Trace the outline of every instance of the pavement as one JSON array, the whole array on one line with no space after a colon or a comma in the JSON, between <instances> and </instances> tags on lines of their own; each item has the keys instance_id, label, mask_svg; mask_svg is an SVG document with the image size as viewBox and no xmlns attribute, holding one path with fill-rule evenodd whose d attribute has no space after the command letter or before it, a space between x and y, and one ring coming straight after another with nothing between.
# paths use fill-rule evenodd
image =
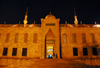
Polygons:
<instances>
[{"instance_id":1,"label":"pavement","mask_svg":"<svg viewBox=\"0 0 100 68\"><path fill-rule=\"evenodd\" d=\"M0 62L0 68L100 68L100 66L91 66L81 63L77 61L66 59L1 59Z\"/></svg>"}]
</instances>

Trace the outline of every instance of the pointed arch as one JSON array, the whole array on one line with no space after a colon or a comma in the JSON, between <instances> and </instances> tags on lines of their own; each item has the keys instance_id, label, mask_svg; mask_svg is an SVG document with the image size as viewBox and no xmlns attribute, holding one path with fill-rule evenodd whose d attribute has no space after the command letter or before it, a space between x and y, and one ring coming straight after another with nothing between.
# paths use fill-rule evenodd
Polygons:
<instances>
[{"instance_id":1,"label":"pointed arch","mask_svg":"<svg viewBox=\"0 0 100 68\"><path fill-rule=\"evenodd\" d=\"M54 38L55 36L52 31L51 28L50 28L47 33L46 36L47 37L49 37Z\"/></svg>"}]
</instances>

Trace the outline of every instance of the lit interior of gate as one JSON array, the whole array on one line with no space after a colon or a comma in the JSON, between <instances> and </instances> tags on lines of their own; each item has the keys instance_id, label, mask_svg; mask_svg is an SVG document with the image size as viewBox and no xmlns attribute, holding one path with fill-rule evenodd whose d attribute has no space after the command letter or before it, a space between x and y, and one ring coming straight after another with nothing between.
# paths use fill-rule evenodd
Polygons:
<instances>
[{"instance_id":1,"label":"lit interior of gate","mask_svg":"<svg viewBox=\"0 0 100 68\"><path fill-rule=\"evenodd\" d=\"M53 58L53 46L47 46L47 58Z\"/></svg>"}]
</instances>

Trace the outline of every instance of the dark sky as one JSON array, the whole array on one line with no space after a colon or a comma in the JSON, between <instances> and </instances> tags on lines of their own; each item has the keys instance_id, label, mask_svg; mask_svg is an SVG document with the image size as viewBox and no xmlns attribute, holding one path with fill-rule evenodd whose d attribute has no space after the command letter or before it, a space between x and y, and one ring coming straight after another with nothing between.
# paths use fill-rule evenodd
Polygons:
<instances>
[{"instance_id":1,"label":"dark sky","mask_svg":"<svg viewBox=\"0 0 100 68\"><path fill-rule=\"evenodd\" d=\"M7 24L18 24L18 23L20 20L22 25L23 23L24 16L25 14L27 6L28 8L28 23L30 24L34 22L35 20L37 24L38 24L42 23L40 21L41 18L45 18L45 16L51 12L56 18L60 18L60 23L64 24L65 22L66 21L71 24L75 23L74 22L74 7L76 7L76 13L78 17L78 21L82 21L85 24L94 24L95 20L99 25L100 23L100 1L98 0L0 0L0 24L3 24L5 20Z\"/></svg>"}]
</instances>

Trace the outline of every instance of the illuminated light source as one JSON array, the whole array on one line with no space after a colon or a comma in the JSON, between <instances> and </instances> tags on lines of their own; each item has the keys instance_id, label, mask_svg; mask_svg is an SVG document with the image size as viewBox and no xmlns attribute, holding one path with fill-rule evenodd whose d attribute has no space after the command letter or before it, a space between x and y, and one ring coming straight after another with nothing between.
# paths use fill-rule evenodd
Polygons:
<instances>
[{"instance_id":1,"label":"illuminated light source","mask_svg":"<svg viewBox=\"0 0 100 68\"><path fill-rule=\"evenodd\" d=\"M53 51L53 49L52 49L50 49L46 52Z\"/></svg>"},{"instance_id":2,"label":"illuminated light source","mask_svg":"<svg viewBox=\"0 0 100 68\"><path fill-rule=\"evenodd\" d=\"M50 56L51 57L52 57L51 53Z\"/></svg>"},{"instance_id":3,"label":"illuminated light source","mask_svg":"<svg viewBox=\"0 0 100 68\"><path fill-rule=\"evenodd\" d=\"M18 24L14 24L16 25L10 26L13 27L18 27Z\"/></svg>"},{"instance_id":4,"label":"illuminated light source","mask_svg":"<svg viewBox=\"0 0 100 68\"><path fill-rule=\"evenodd\" d=\"M69 27L74 27L70 24L68 24Z\"/></svg>"},{"instance_id":5,"label":"illuminated light source","mask_svg":"<svg viewBox=\"0 0 100 68\"><path fill-rule=\"evenodd\" d=\"M34 27L34 24L32 24L27 27Z\"/></svg>"},{"instance_id":6,"label":"illuminated light source","mask_svg":"<svg viewBox=\"0 0 100 68\"><path fill-rule=\"evenodd\" d=\"M93 25L93 27L100 27L100 25L98 23L97 25Z\"/></svg>"}]
</instances>

